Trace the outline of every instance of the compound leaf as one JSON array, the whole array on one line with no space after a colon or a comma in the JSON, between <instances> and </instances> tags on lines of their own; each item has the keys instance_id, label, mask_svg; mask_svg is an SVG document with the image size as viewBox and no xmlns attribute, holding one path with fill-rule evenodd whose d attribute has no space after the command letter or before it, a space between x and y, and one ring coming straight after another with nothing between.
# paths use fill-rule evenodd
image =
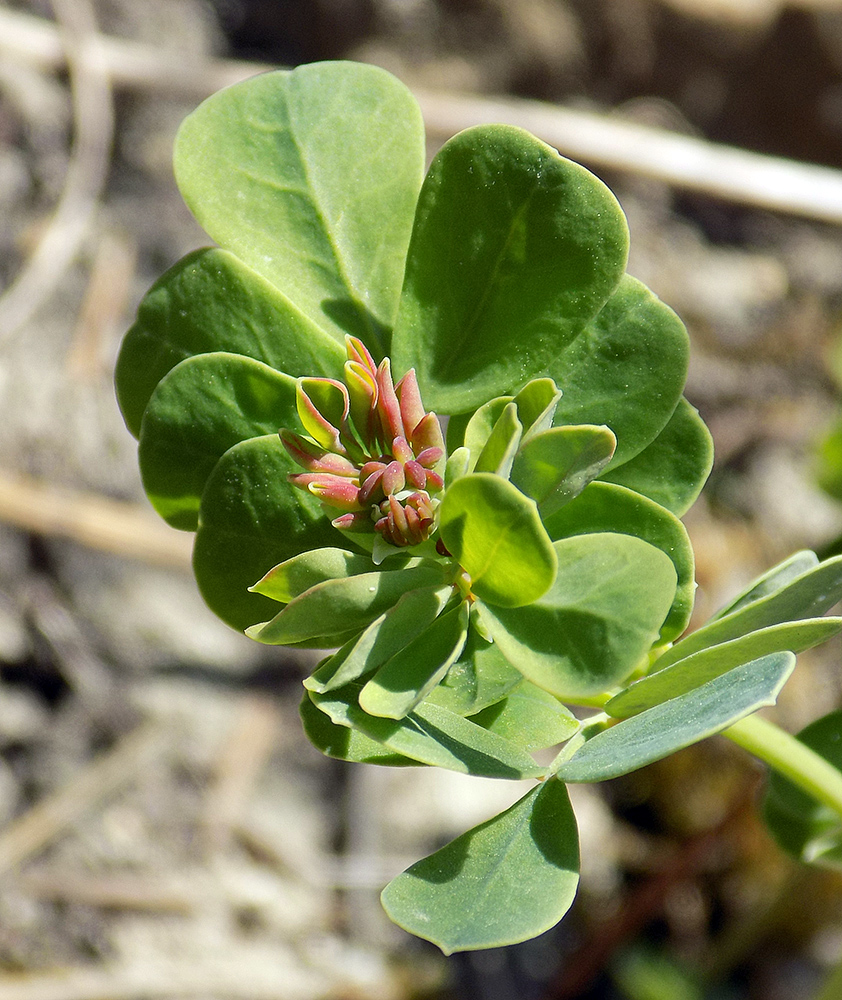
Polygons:
<instances>
[{"instance_id":1,"label":"compound leaf","mask_svg":"<svg viewBox=\"0 0 842 1000\"><path fill-rule=\"evenodd\" d=\"M342 343L346 332L360 337L375 353L385 354L397 307L415 204L423 176L425 148L422 119L415 99L397 79L379 68L366 64L325 62L259 75L220 91L201 104L182 124L175 143L175 173L184 201L210 236L281 290L300 311Z\"/></svg>"}]
</instances>

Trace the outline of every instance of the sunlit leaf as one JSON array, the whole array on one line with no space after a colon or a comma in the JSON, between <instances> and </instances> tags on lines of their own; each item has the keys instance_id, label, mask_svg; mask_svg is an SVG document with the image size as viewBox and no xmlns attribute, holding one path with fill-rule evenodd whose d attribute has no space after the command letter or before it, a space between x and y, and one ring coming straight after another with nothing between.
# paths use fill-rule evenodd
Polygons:
<instances>
[{"instance_id":1,"label":"sunlit leaf","mask_svg":"<svg viewBox=\"0 0 842 1000\"><path fill-rule=\"evenodd\" d=\"M606 427L579 425L552 428L530 437L517 454L512 468L511 482L538 503L541 516L545 519L576 496L601 473L611 459L616 443L613 433Z\"/></svg>"},{"instance_id":2,"label":"sunlit leaf","mask_svg":"<svg viewBox=\"0 0 842 1000\"><path fill-rule=\"evenodd\" d=\"M369 714L392 719L402 719L412 711L440 681L461 653L467 636L469 613L467 602L463 600L455 607L437 617L428 627L382 665L362 689L359 699L360 706Z\"/></svg>"},{"instance_id":3,"label":"sunlit leaf","mask_svg":"<svg viewBox=\"0 0 842 1000\"><path fill-rule=\"evenodd\" d=\"M609 701L604 710L615 717L628 716L687 692L739 665L771 653L788 650L797 653L826 641L842 629L842 618L823 617L779 624L755 631L741 637L703 649L660 670L655 666L655 672L641 679Z\"/></svg>"},{"instance_id":4,"label":"sunlit leaf","mask_svg":"<svg viewBox=\"0 0 842 1000\"><path fill-rule=\"evenodd\" d=\"M636 536L660 549L670 557L676 570L678 580L672 606L660 630L661 642L673 641L684 632L689 622L694 600L695 586L693 549L684 525L669 511L640 494L621 486L595 481L582 494L544 520L547 531L554 540L592 532L613 532Z\"/></svg>"},{"instance_id":5,"label":"sunlit leaf","mask_svg":"<svg viewBox=\"0 0 842 1000\"><path fill-rule=\"evenodd\" d=\"M676 574L671 560L660 550L635 537L605 533L583 535L554 542L559 568L554 584L541 598L523 608L492 607L478 602L482 619L505 658L533 683L560 697L573 700L602 692L626 678L648 652L671 605L676 585Z\"/></svg>"},{"instance_id":6,"label":"sunlit leaf","mask_svg":"<svg viewBox=\"0 0 842 1000\"><path fill-rule=\"evenodd\" d=\"M532 938L556 924L570 907L578 886L578 832L565 786L553 779L534 789L506 811L466 833L392 880L383 892L381 902L392 920L407 930L438 945L446 953L500 947Z\"/></svg>"},{"instance_id":7,"label":"sunlit leaf","mask_svg":"<svg viewBox=\"0 0 842 1000\"><path fill-rule=\"evenodd\" d=\"M206 100L182 124L175 143L175 173L183 198L208 234L282 291L299 310L341 342L346 332L358 336L379 354L386 350L401 288L406 250L424 167L424 136L420 111L408 90L390 74L369 64L310 63L291 71L268 72L224 89Z\"/></svg>"},{"instance_id":8,"label":"sunlit leaf","mask_svg":"<svg viewBox=\"0 0 842 1000\"><path fill-rule=\"evenodd\" d=\"M246 631L250 637L267 644L278 645L311 642L315 647L337 645L330 638L363 629L394 604L402 595L411 590L439 585L445 581L442 565L430 563L403 569L397 572L385 571L363 573L351 577L325 581L312 587L291 601L269 621L252 626Z\"/></svg>"},{"instance_id":9,"label":"sunlit leaf","mask_svg":"<svg viewBox=\"0 0 842 1000\"><path fill-rule=\"evenodd\" d=\"M472 721L506 738L529 752L559 744L571 737L579 729L579 722L565 706L555 697L526 680L521 680L519 684L508 692L505 698L470 717Z\"/></svg>"},{"instance_id":10,"label":"sunlit leaf","mask_svg":"<svg viewBox=\"0 0 842 1000\"><path fill-rule=\"evenodd\" d=\"M208 478L217 462L228 449L241 441L274 433L279 427L295 422L295 380L257 361L226 353L212 353L189 358L172 369L157 386L144 413L138 455L144 487L151 502L161 516L176 528L196 530L201 497Z\"/></svg>"},{"instance_id":11,"label":"sunlit leaf","mask_svg":"<svg viewBox=\"0 0 842 1000\"><path fill-rule=\"evenodd\" d=\"M449 551L470 576L473 593L488 603L509 607L530 604L551 586L556 572L556 554L543 526L535 503L508 482L488 473L475 473L459 478L445 494L439 510L441 536Z\"/></svg>"},{"instance_id":12,"label":"sunlit leaf","mask_svg":"<svg viewBox=\"0 0 842 1000\"><path fill-rule=\"evenodd\" d=\"M557 771L558 777L567 782L587 782L604 780L628 773L719 732L762 707L774 704L780 690L795 666L795 655L789 652L778 652L739 666L685 694L651 708L600 732L581 746Z\"/></svg>"},{"instance_id":13,"label":"sunlit leaf","mask_svg":"<svg viewBox=\"0 0 842 1000\"><path fill-rule=\"evenodd\" d=\"M393 340L393 361L398 372L415 366L426 403L439 413L460 413L502 393L520 389L531 377L544 374L554 358L601 309L624 273L629 239L625 219L614 197L597 178L523 130L505 125L481 125L461 132L447 142L434 159L421 190L407 261L406 279Z\"/></svg>"}]
</instances>

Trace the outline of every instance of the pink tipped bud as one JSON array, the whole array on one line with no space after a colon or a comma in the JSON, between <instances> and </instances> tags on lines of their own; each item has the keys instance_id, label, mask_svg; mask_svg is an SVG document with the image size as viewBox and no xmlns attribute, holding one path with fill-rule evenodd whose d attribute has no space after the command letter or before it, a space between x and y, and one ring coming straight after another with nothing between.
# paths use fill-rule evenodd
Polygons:
<instances>
[{"instance_id":1,"label":"pink tipped bud","mask_svg":"<svg viewBox=\"0 0 842 1000\"><path fill-rule=\"evenodd\" d=\"M350 405L350 418L362 443L367 447L373 444L372 439L377 431L374 420L378 395L376 380L376 371L372 371L355 361L347 361L344 367L345 379L348 388Z\"/></svg>"},{"instance_id":2,"label":"pink tipped bud","mask_svg":"<svg viewBox=\"0 0 842 1000\"><path fill-rule=\"evenodd\" d=\"M347 417L349 406L348 392L345 386L336 380L317 378L299 379L296 389L296 400L298 415L307 433L321 446L329 451L344 454L345 450L340 440L340 427Z\"/></svg>"},{"instance_id":3,"label":"pink tipped bud","mask_svg":"<svg viewBox=\"0 0 842 1000\"><path fill-rule=\"evenodd\" d=\"M372 472L364 480L361 472L360 479L361 484L359 494L359 503L364 506L374 502L378 502L384 495L382 484L385 468L382 464L381 467ZM371 465L380 463L369 463Z\"/></svg>"},{"instance_id":4,"label":"pink tipped bud","mask_svg":"<svg viewBox=\"0 0 842 1000\"><path fill-rule=\"evenodd\" d=\"M393 439L391 448L391 452L394 458L403 464L414 459L415 457L408 443L404 437L398 436Z\"/></svg>"},{"instance_id":5,"label":"pink tipped bud","mask_svg":"<svg viewBox=\"0 0 842 1000\"><path fill-rule=\"evenodd\" d=\"M364 532L371 533L375 528L368 511L355 511L343 514L331 521L333 526L341 530L353 532Z\"/></svg>"},{"instance_id":6,"label":"pink tipped bud","mask_svg":"<svg viewBox=\"0 0 842 1000\"><path fill-rule=\"evenodd\" d=\"M426 478L425 487L429 490L441 490L444 485L444 481L441 475L433 471L426 471Z\"/></svg>"},{"instance_id":7,"label":"pink tipped bud","mask_svg":"<svg viewBox=\"0 0 842 1000\"><path fill-rule=\"evenodd\" d=\"M404 488L406 482L403 465L397 461L393 461L387 465L382 475L381 483L384 495L389 496L400 491Z\"/></svg>"},{"instance_id":8,"label":"pink tipped bud","mask_svg":"<svg viewBox=\"0 0 842 1000\"><path fill-rule=\"evenodd\" d=\"M279 433L280 439L289 455L301 466L305 469L312 472L325 472L355 478L357 474L357 470L353 463L344 457L327 451L320 446L298 434L282 429Z\"/></svg>"},{"instance_id":9,"label":"pink tipped bud","mask_svg":"<svg viewBox=\"0 0 842 1000\"><path fill-rule=\"evenodd\" d=\"M439 448L444 455L444 440L438 419L434 413L427 413L414 429L410 437L410 443L415 454L420 455L430 448Z\"/></svg>"},{"instance_id":10,"label":"pink tipped bud","mask_svg":"<svg viewBox=\"0 0 842 1000\"><path fill-rule=\"evenodd\" d=\"M376 372L377 367L372 356L360 339L346 334L345 340L346 348L346 352L349 362L355 362L365 368L374 376Z\"/></svg>"},{"instance_id":11,"label":"pink tipped bud","mask_svg":"<svg viewBox=\"0 0 842 1000\"><path fill-rule=\"evenodd\" d=\"M428 447L423 449L416 459L418 463L426 469L432 469L441 459L444 453L442 448L436 447Z\"/></svg>"},{"instance_id":12,"label":"pink tipped bud","mask_svg":"<svg viewBox=\"0 0 842 1000\"><path fill-rule=\"evenodd\" d=\"M389 358L384 358L377 370L377 385L378 391L377 412L381 429L382 437L385 442L391 442L398 436L405 437L405 432L401 416L400 406L395 391L392 379Z\"/></svg>"},{"instance_id":13,"label":"pink tipped bud","mask_svg":"<svg viewBox=\"0 0 842 1000\"><path fill-rule=\"evenodd\" d=\"M390 507L389 516L398 532L405 538L408 534L408 525L404 509L400 502L391 494L388 498Z\"/></svg>"},{"instance_id":14,"label":"pink tipped bud","mask_svg":"<svg viewBox=\"0 0 842 1000\"><path fill-rule=\"evenodd\" d=\"M360 489L350 480L345 478L325 475L318 478L308 484L309 491L326 505L344 511L360 510L359 495Z\"/></svg>"},{"instance_id":15,"label":"pink tipped bud","mask_svg":"<svg viewBox=\"0 0 842 1000\"><path fill-rule=\"evenodd\" d=\"M407 484L416 489L422 489L426 486L427 476L426 470L416 461L408 461L404 466L404 470Z\"/></svg>"},{"instance_id":16,"label":"pink tipped bud","mask_svg":"<svg viewBox=\"0 0 842 1000\"><path fill-rule=\"evenodd\" d=\"M425 413L414 369L410 369L400 380L396 386L396 394L399 401L403 423L407 433L411 435L417 425L424 418Z\"/></svg>"}]
</instances>

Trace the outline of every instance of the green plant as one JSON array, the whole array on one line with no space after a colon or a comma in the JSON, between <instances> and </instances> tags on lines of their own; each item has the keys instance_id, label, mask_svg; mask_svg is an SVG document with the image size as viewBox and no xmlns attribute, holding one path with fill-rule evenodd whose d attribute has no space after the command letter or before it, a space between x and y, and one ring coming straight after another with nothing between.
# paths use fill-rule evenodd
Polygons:
<instances>
[{"instance_id":1,"label":"green plant","mask_svg":"<svg viewBox=\"0 0 842 1000\"><path fill-rule=\"evenodd\" d=\"M614 778L722 730L778 769L765 813L784 847L803 857L831 862L839 855L842 789L836 748L842 721L831 715L797 741L752 713L774 701L800 652L840 631L842 619L824 615L842 595L842 562L800 553L773 569L703 627L684 638L694 596L693 553L680 517L697 497L711 466L711 438L683 395L689 340L678 317L626 271L628 232L619 203L598 179L521 129L498 125L471 128L444 144L425 177L421 115L409 92L389 74L364 64L323 63L257 77L209 98L184 122L176 142L175 169L182 196L218 247L192 253L166 273L146 295L118 359L116 383L127 426L138 437L143 486L168 523L196 533L194 571L207 604L227 622L264 643L331 650L305 682L301 713L307 737L324 753L344 760L394 766L439 766L486 777L537 780L520 802L398 875L383 891L384 907L397 923L449 951L499 946L535 936L561 919L577 891L578 840L565 784ZM534 753L561 745L551 762L537 763ZM435 413L449 417L446 444Z\"/></svg>"}]
</instances>

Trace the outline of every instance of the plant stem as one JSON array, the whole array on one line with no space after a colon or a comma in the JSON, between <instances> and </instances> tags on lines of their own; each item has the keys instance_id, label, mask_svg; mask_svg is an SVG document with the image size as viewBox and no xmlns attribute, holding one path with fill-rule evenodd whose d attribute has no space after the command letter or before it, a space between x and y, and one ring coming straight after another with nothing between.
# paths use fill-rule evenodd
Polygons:
<instances>
[{"instance_id":1,"label":"plant stem","mask_svg":"<svg viewBox=\"0 0 842 1000\"><path fill-rule=\"evenodd\" d=\"M796 738L773 723L755 714L743 719L723 731L724 735L768 764L772 768L788 778L806 792L842 817L842 773L825 759Z\"/></svg>"},{"instance_id":2,"label":"plant stem","mask_svg":"<svg viewBox=\"0 0 842 1000\"><path fill-rule=\"evenodd\" d=\"M838 1000L842 993L842 963L840 963L828 976L821 988L814 998L814 1000Z\"/></svg>"}]
</instances>

